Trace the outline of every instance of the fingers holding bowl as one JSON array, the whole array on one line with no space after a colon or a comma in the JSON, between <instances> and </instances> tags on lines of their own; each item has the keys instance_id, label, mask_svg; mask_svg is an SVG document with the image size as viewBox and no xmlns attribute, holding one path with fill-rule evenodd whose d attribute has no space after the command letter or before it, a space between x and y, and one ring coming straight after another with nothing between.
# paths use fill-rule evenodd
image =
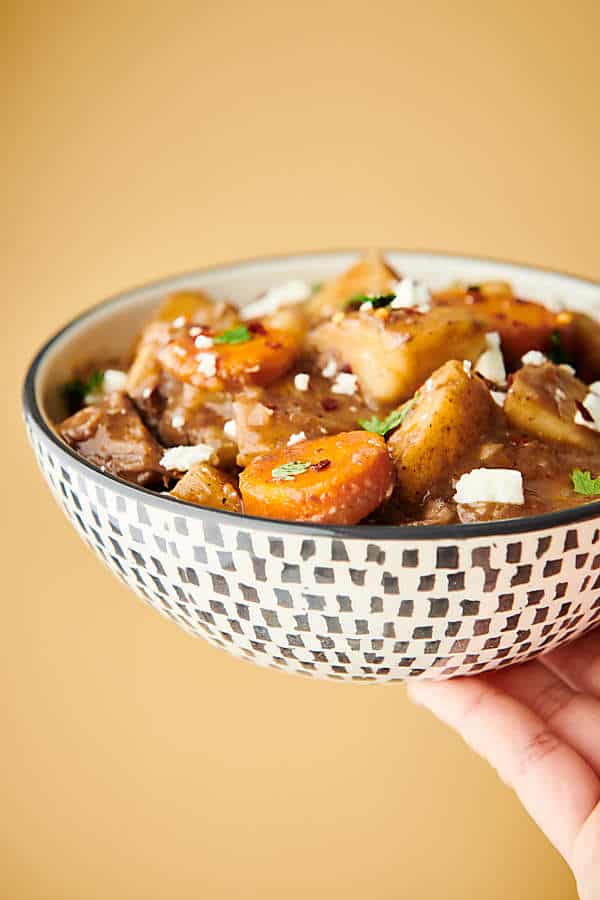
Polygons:
<instances>
[{"instance_id":1,"label":"fingers holding bowl","mask_svg":"<svg viewBox=\"0 0 600 900\"><path fill-rule=\"evenodd\" d=\"M543 656L543 663L564 681L575 690L587 692L600 699L600 628L596 628L573 643L561 646L549 652Z\"/></svg>"},{"instance_id":2,"label":"fingers holding bowl","mask_svg":"<svg viewBox=\"0 0 600 900\"><path fill-rule=\"evenodd\" d=\"M579 753L600 777L600 699L585 693L575 690L544 664L544 658L493 673L489 676L492 683L528 708L544 722L554 734Z\"/></svg>"},{"instance_id":3,"label":"fingers holding bowl","mask_svg":"<svg viewBox=\"0 0 600 900\"><path fill-rule=\"evenodd\" d=\"M470 746L489 761L507 783L513 787L526 809L562 855L570 861L579 834L600 800L600 780L592 768L576 750L554 733L546 722L523 702L505 691L492 674L470 678L457 678L442 682L423 681L411 683L408 689L412 699L427 707L443 721L456 729Z\"/></svg>"}]
</instances>

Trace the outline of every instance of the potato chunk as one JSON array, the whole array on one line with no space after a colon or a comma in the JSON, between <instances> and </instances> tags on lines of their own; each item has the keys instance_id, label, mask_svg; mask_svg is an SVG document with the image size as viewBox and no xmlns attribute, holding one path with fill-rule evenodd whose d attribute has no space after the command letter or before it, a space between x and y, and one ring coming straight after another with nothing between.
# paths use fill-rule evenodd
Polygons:
<instances>
[{"instance_id":1,"label":"potato chunk","mask_svg":"<svg viewBox=\"0 0 600 900\"><path fill-rule=\"evenodd\" d=\"M374 252L370 252L349 269L336 278L324 284L307 303L308 312L312 319L327 318L337 311L343 308L347 301L356 295L362 294L373 295L380 295L389 293L400 277L386 262L381 254Z\"/></svg>"},{"instance_id":2,"label":"potato chunk","mask_svg":"<svg viewBox=\"0 0 600 900\"><path fill-rule=\"evenodd\" d=\"M191 467L170 493L176 498L200 505L223 510L238 512L242 511L241 499L233 478L211 465L204 463L198 463Z\"/></svg>"},{"instance_id":3,"label":"potato chunk","mask_svg":"<svg viewBox=\"0 0 600 900\"><path fill-rule=\"evenodd\" d=\"M446 363L434 373L420 391L418 397L403 423L392 435L388 443L388 448L395 463L400 496L411 502L419 502L427 492L433 492L437 483L450 478L460 458L484 437L492 418L494 404L489 391L481 379L466 372L461 362L454 360Z\"/></svg>"},{"instance_id":4,"label":"potato chunk","mask_svg":"<svg viewBox=\"0 0 600 900\"><path fill-rule=\"evenodd\" d=\"M223 301L215 301L208 295L201 291L184 290L172 294L166 298L159 310L157 316L158 321L170 323L182 318L194 324L221 330L233 328L239 323L239 312L237 308Z\"/></svg>"},{"instance_id":5,"label":"potato chunk","mask_svg":"<svg viewBox=\"0 0 600 900\"><path fill-rule=\"evenodd\" d=\"M358 523L390 496L393 488L394 472L383 437L363 431L342 433L280 449L255 459L240 475L240 486L245 510L248 514L290 520L350 525Z\"/></svg>"},{"instance_id":6,"label":"potato chunk","mask_svg":"<svg viewBox=\"0 0 600 900\"><path fill-rule=\"evenodd\" d=\"M464 359L475 362L486 347L485 326L468 309L439 306L425 313L410 309L378 309L367 312L353 312L337 316L313 329L309 337L314 348L323 353L332 352L357 375L365 398L372 404L394 404L408 399L435 369L450 359Z\"/></svg>"},{"instance_id":7,"label":"potato chunk","mask_svg":"<svg viewBox=\"0 0 600 900\"><path fill-rule=\"evenodd\" d=\"M506 398L504 410L511 425L521 431L545 441L567 444L590 450L600 450L600 435L583 426L575 424L575 415L587 394L586 385L566 370L551 363L546 363L540 366L526 365L515 374Z\"/></svg>"}]
</instances>

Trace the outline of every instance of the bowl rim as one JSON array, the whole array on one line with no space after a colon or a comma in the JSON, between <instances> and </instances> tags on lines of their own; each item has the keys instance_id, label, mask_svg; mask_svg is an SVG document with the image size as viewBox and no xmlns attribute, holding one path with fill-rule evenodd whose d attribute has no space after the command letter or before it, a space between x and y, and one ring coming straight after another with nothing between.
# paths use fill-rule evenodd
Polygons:
<instances>
[{"instance_id":1,"label":"bowl rim","mask_svg":"<svg viewBox=\"0 0 600 900\"><path fill-rule=\"evenodd\" d=\"M256 256L209 265L151 280L135 287L120 291L86 308L51 335L34 356L27 370L22 387L23 413L32 420L43 435L62 455L80 467L100 485L107 482L112 483L133 500L144 501L172 514L179 508L182 515L201 520L210 519L214 524L237 525L241 528L286 532L311 537L339 538L372 541L458 540L468 538L515 535L589 521L600 517L600 500L574 507L537 515L472 523L458 523L442 525L356 525L352 526L292 521L262 517L204 507L133 484L100 469L79 455L62 441L48 422L39 404L36 389L39 369L47 355L58 341L99 312L131 301L144 292L166 290L178 281L249 265L265 265L298 261L310 257L360 254L364 248L337 248L333 249ZM389 247L381 250L384 255L392 253L468 262L510 265L526 270L569 278L589 287L600 287L600 281L562 270L495 257L421 249Z\"/></svg>"}]
</instances>

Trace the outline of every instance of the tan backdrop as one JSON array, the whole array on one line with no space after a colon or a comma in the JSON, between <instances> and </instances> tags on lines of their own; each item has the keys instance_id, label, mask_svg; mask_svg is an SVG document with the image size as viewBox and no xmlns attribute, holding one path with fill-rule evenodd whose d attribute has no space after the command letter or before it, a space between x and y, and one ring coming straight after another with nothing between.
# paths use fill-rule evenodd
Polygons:
<instances>
[{"instance_id":1,"label":"tan backdrop","mask_svg":"<svg viewBox=\"0 0 600 900\"><path fill-rule=\"evenodd\" d=\"M600 277L599 8L596 0L573 2L311 2L24 2L2 6L7 204L0 387L7 424L3 430L2 649L0 656L0 895L11 900L187 900L193 898L430 898L434 900L575 898L570 873L492 771L424 712L410 707L401 687L368 688L313 682L253 668L186 636L137 602L83 546L46 492L26 446L18 411L18 387L27 359L50 331L100 297L154 276L230 258L289 250L375 244L450 249L515 258Z\"/></svg>"}]
</instances>

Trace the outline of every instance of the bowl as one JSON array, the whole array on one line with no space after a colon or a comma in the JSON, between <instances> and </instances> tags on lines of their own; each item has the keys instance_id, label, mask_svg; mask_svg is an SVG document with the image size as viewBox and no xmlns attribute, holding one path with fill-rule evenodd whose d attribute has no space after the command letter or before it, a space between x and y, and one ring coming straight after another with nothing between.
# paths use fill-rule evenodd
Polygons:
<instances>
[{"instance_id":1,"label":"bowl","mask_svg":"<svg viewBox=\"0 0 600 900\"><path fill-rule=\"evenodd\" d=\"M382 682L467 675L528 660L600 624L600 502L528 518L449 526L328 526L269 520L199 507L134 486L97 469L65 446L51 427L60 416L59 386L69 377L74 362L97 356L126 354L142 324L167 292L190 287L244 303L274 284L298 278L312 282L329 278L350 265L357 253L346 251L276 257L222 265L156 282L109 299L70 322L44 345L30 366L24 386L25 420L32 446L47 484L77 531L116 576L131 587L137 595L187 631L240 657L287 671L345 681ZM423 252L385 251L396 269L437 289L454 280L509 280L520 294L547 301L565 300L571 307L589 312L600 309L600 286L572 275L491 260Z\"/></svg>"}]
</instances>

